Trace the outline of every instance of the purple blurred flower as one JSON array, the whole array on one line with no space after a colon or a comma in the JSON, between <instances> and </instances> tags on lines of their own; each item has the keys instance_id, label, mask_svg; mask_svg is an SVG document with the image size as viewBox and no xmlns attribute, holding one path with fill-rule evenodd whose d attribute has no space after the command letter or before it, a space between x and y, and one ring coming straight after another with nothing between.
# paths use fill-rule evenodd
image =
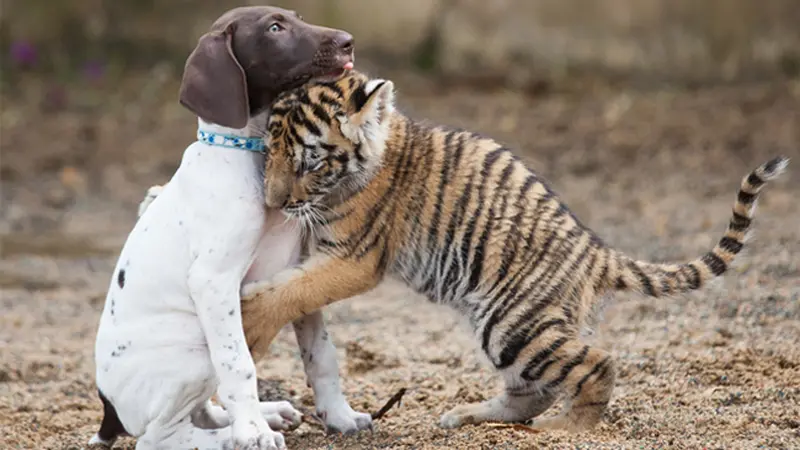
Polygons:
<instances>
[{"instance_id":1,"label":"purple blurred flower","mask_svg":"<svg viewBox=\"0 0 800 450\"><path fill-rule=\"evenodd\" d=\"M90 61L85 64L83 68L83 74L85 78L92 82L96 82L102 79L104 75L105 71L104 65L100 62L95 60L96 61Z\"/></svg>"},{"instance_id":2,"label":"purple blurred flower","mask_svg":"<svg viewBox=\"0 0 800 450\"><path fill-rule=\"evenodd\" d=\"M30 42L23 40L13 41L10 48L11 59L18 65L23 66L34 66L37 60L37 51L35 46Z\"/></svg>"}]
</instances>

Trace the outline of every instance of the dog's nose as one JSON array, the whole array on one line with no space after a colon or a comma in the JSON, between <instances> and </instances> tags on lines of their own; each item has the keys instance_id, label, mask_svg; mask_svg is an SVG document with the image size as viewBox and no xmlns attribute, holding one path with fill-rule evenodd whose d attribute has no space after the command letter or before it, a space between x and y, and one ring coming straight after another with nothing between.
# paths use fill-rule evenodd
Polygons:
<instances>
[{"instance_id":1,"label":"dog's nose","mask_svg":"<svg viewBox=\"0 0 800 450\"><path fill-rule=\"evenodd\" d=\"M354 39L352 35L348 33L343 31L339 31L335 37L334 41L339 50L347 53L351 53L354 48Z\"/></svg>"}]
</instances>

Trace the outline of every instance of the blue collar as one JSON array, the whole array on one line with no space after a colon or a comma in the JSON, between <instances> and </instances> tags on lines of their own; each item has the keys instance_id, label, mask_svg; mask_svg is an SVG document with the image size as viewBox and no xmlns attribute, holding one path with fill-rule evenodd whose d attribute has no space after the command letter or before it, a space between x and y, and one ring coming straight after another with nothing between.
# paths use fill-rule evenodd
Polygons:
<instances>
[{"instance_id":1,"label":"blue collar","mask_svg":"<svg viewBox=\"0 0 800 450\"><path fill-rule=\"evenodd\" d=\"M266 153L265 148L265 144L262 138L258 137L246 137L221 134L202 130L197 130L197 137L198 140L208 145L231 148L261 153Z\"/></svg>"}]
</instances>

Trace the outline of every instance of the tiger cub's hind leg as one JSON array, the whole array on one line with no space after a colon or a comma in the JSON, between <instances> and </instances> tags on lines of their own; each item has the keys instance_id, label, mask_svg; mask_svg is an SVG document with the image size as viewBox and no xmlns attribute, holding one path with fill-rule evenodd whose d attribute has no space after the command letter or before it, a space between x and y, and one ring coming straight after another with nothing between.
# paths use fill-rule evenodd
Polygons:
<instances>
[{"instance_id":1,"label":"tiger cub's hind leg","mask_svg":"<svg viewBox=\"0 0 800 450\"><path fill-rule=\"evenodd\" d=\"M559 429L571 431L582 431L590 429L600 422L611 398L615 379L614 361L606 351L585 345L576 340L565 343L557 352L558 364L553 364L542 372L537 384L547 390L556 390L564 394L564 409L558 416L533 421L532 427L540 429Z\"/></svg>"},{"instance_id":2,"label":"tiger cub's hind leg","mask_svg":"<svg viewBox=\"0 0 800 450\"><path fill-rule=\"evenodd\" d=\"M442 416L440 424L445 428L455 428L463 425L487 422L519 422L526 421L543 413L554 403L559 394L564 394L564 411L556 417L534 420L532 427L539 429L560 429L572 431L589 430L601 420L612 394L615 375L613 360L607 352L583 344L579 341L562 337L549 343L547 347L533 351L529 360L519 362L525 368L513 375L513 380L507 379L507 388L503 394L484 402L457 406ZM505 376L512 377L513 367L505 371Z\"/></svg>"},{"instance_id":3,"label":"tiger cub's hind leg","mask_svg":"<svg viewBox=\"0 0 800 450\"><path fill-rule=\"evenodd\" d=\"M460 405L452 409L443 415L439 424L444 428L455 428L469 424L477 424L485 422L523 422L542 413L554 403L557 395L553 392L543 392L539 391L527 393L522 393L508 390L502 394L484 402Z\"/></svg>"}]
</instances>

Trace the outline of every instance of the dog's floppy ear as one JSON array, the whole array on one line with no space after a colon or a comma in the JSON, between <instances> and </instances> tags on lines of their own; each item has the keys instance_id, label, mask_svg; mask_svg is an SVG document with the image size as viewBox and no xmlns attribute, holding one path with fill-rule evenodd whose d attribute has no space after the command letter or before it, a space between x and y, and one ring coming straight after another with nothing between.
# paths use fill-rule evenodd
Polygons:
<instances>
[{"instance_id":1,"label":"dog's floppy ear","mask_svg":"<svg viewBox=\"0 0 800 450\"><path fill-rule=\"evenodd\" d=\"M196 47L187 60L180 89L180 103L204 120L219 125L238 129L246 127L249 116L249 102L247 94L247 85L245 73L235 56L232 47L232 37L235 24L231 24L221 31L211 31L200 38Z\"/></svg>"}]
</instances>

